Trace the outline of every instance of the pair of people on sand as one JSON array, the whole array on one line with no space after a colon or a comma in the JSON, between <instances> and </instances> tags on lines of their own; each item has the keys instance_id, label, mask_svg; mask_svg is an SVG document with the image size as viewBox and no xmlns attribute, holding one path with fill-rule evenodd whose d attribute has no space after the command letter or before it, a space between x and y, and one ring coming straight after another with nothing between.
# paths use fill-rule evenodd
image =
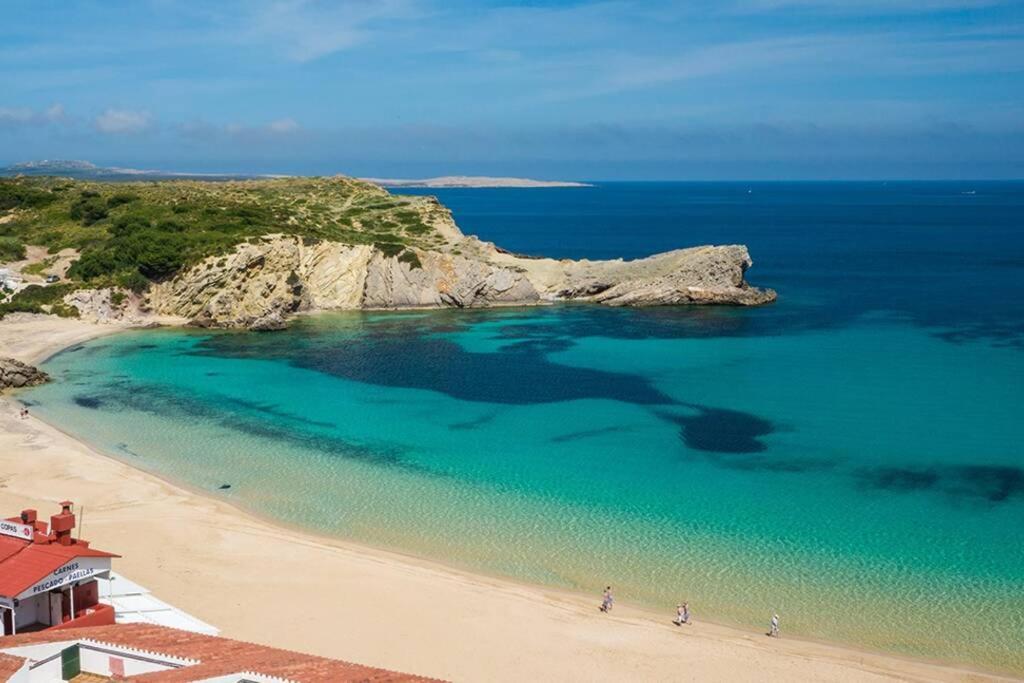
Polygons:
<instances>
[{"instance_id":1,"label":"pair of people on sand","mask_svg":"<svg viewBox=\"0 0 1024 683\"><path fill-rule=\"evenodd\" d=\"M29 417L29 411L27 407L23 407L19 412L19 418L21 419L25 419Z\"/></svg>"},{"instance_id":2,"label":"pair of people on sand","mask_svg":"<svg viewBox=\"0 0 1024 683\"><path fill-rule=\"evenodd\" d=\"M685 601L677 606L677 615L673 622L677 625L690 624L690 615L688 603L689 602ZM600 608L601 611L606 613L612 610L614 603L614 595L613 597L611 586L607 586L603 593L602 602Z\"/></svg>"}]
</instances>

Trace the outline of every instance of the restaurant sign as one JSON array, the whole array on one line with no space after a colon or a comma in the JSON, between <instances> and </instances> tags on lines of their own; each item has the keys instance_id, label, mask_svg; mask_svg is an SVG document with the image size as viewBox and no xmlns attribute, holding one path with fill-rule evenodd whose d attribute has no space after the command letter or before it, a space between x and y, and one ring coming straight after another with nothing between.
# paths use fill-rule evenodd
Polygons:
<instances>
[{"instance_id":1,"label":"restaurant sign","mask_svg":"<svg viewBox=\"0 0 1024 683\"><path fill-rule=\"evenodd\" d=\"M17 523L6 520L0 520L0 535L10 536L24 540L32 540L34 529L31 525Z\"/></svg>"},{"instance_id":2,"label":"restaurant sign","mask_svg":"<svg viewBox=\"0 0 1024 683\"><path fill-rule=\"evenodd\" d=\"M89 578L96 574L110 569L110 558L76 558L57 569L21 593L18 597L22 599L50 591L81 580Z\"/></svg>"}]
</instances>

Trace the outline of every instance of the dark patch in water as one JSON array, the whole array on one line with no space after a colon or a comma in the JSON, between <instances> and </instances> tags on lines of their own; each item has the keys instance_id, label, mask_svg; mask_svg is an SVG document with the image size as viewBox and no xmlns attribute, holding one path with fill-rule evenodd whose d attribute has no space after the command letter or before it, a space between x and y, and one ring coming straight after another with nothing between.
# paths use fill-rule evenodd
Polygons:
<instances>
[{"instance_id":1,"label":"dark patch in water","mask_svg":"<svg viewBox=\"0 0 1024 683\"><path fill-rule=\"evenodd\" d=\"M960 345L982 341L986 341L995 347L1024 350L1024 327L1010 323L997 323L993 322L985 325L965 325L953 330L947 330L933 333L933 336L947 342Z\"/></svg>"},{"instance_id":2,"label":"dark patch in water","mask_svg":"<svg viewBox=\"0 0 1024 683\"><path fill-rule=\"evenodd\" d=\"M232 488L231 484L223 483L225 484L221 484L218 488L218 490L227 490Z\"/></svg>"},{"instance_id":3,"label":"dark patch in water","mask_svg":"<svg viewBox=\"0 0 1024 683\"><path fill-rule=\"evenodd\" d=\"M73 397L73 401L75 404L85 408L94 409L99 409L105 402L97 396L77 395Z\"/></svg>"},{"instance_id":4,"label":"dark patch in water","mask_svg":"<svg viewBox=\"0 0 1024 683\"><path fill-rule=\"evenodd\" d=\"M452 430L469 430L477 428L493 421L497 417L498 413L489 413L467 421L449 424L448 427Z\"/></svg>"},{"instance_id":5,"label":"dark patch in water","mask_svg":"<svg viewBox=\"0 0 1024 683\"><path fill-rule=\"evenodd\" d=\"M861 484L870 488L901 493L928 492L937 492L955 499L985 501L993 504L1006 502L1012 498L1024 496L1024 469L1013 466L992 465L938 466L921 468L897 468L885 467L860 469L854 474Z\"/></svg>"},{"instance_id":6,"label":"dark patch in water","mask_svg":"<svg viewBox=\"0 0 1024 683\"><path fill-rule=\"evenodd\" d=\"M311 430L304 430L291 426L278 426L256 419L222 410L219 405L207 403L190 395L179 395L175 390L154 385L111 383L117 387L103 394L102 403L111 405L121 409L134 410L166 418L192 420L206 420L226 429L266 439L275 442L318 451L332 456L365 461L412 470L424 474L439 476L436 472L406 461L398 447L375 448L353 444L341 438ZM219 403L222 399L217 397L212 399Z\"/></svg>"},{"instance_id":7,"label":"dark patch in water","mask_svg":"<svg viewBox=\"0 0 1024 683\"><path fill-rule=\"evenodd\" d=\"M439 325L404 319L389 321L377 319L355 327L360 333L355 341L317 333L319 328L298 326L289 332L276 335L216 335L200 341L193 353L234 358L284 359L298 367L369 384L431 390L462 400L503 404L533 404L585 399L607 399L646 405L674 403L673 399L654 388L646 378L639 375L568 366L549 361L545 353L554 346L551 340L512 345L493 353L468 352L456 343L440 336L440 327L449 332L454 325L458 330L471 322L480 322L478 317L467 318L461 327L449 316L440 316Z\"/></svg>"},{"instance_id":8,"label":"dark patch in water","mask_svg":"<svg viewBox=\"0 0 1024 683\"><path fill-rule=\"evenodd\" d=\"M999 503L1024 493L1024 472L1021 468L1009 466L984 466L972 465L951 468L950 472L953 476L953 480L947 491L954 495L971 495L984 498L992 503Z\"/></svg>"},{"instance_id":9,"label":"dark patch in water","mask_svg":"<svg viewBox=\"0 0 1024 683\"><path fill-rule=\"evenodd\" d=\"M591 429L558 435L550 438L550 442L562 443L613 433L628 431L629 427L619 426L611 426L607 427Z\"/></svg>"},{"instance_id":10,"label":"dark patch in water","mask_svg":"<svg viewBox=\"0 0 1024 683\"><path fill-rule=\"evenodd\" d=\"M764 452L768 447L759 439L775 431L772 422L752 414L730 409L717 408L695 404L685 404L697 412L691 416L662 413L663 418L674 422L680 426L680 437L689 448L707 452L742 454Z\"/></svg>"}]
</instances>

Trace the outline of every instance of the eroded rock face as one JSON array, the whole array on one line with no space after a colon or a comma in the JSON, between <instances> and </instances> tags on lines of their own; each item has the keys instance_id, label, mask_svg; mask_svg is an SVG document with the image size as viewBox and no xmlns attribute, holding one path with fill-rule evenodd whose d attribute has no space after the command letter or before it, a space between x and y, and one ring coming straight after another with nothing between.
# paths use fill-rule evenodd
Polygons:
<instances>
[{"instance_id":1,"label":"eroded rock face","mask_svg":"<svg viewBox=\"0 0 1024 683\"><path fill-rule=\"evenodd\" d=\"M709 246L678 250L632 261L605 261L534 259L509 254L486 242L453 233L443 247L430 251L407 246L400 254L386 253L374 246L321 242L306 245L300 238L282 235L269 236L240 245L229 255L209 258L168 282L153 287L146 304L158 314L185 316L199 326L280 329L295 312L307 311L532 305L561 300L582 300L617 306L696 304L758 305L775 300L775 291L749 287L744 276L752 261L744 246Z\"/></svg>"},{"instance_id":2,"label":"eroded rock face","mask_svg":"<svg viewBox=\"0 0 1024 683\"><path fill-rule=\"evenodd\" d=\"M49 381L48 375L34 367L13 359L0 358L0 390L11 388L18 388L37 385Z\"/></svg>"},{"instance_id":3,"label":"eroded rock face","mask_svg":"<svg viewBox=\"0 0 1024 683\"><path fill-rule=\"evenodd\" d=\"M415 267L398 259L376 252L368 265L364 291L361 308L456 307L462 308L504 305L526 305L540 302L539 294L524 274L513 269L448 253L417 251L420 266Z\"/></svg>"},{"instance_id":4,"label":"eroded rock face","mask_svg":"<svg viewBox=\"0 0 1024 683\"><path fill-rule=\"evenodd\" d=\"M141 322L142 317L138 309L137 297L125 290L110 288L101 289L83 289L77 290L65 296L63 302L78 309L80 319L90 322L102 324L122 321L133 323Z\"/></svg>"},{"instance_id":5,"label":"eroded rock face","mask_svg":"<svg viewBox=\"0 0 1024 683\"><path fill-rule=\"evenodd\" d=\"M406 256L389 256L373 246L321 242L308 246L295 237L277 236L241 245L231 255L209 258L169 282L155 286L148 297L148 306L156 313L185 316L199 326L277 329L295 312L372 308L389 309L435 307L467 307L538 303L541 298L524 274L513 269L447 253L406 248Z\"/></svg>"}]
</instances>

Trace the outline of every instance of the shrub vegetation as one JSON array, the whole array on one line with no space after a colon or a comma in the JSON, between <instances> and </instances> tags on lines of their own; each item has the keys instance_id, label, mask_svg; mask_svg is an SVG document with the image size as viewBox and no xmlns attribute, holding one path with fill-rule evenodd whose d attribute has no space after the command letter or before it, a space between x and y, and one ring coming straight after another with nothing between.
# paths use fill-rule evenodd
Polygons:
<instances>
[{"instance_id":1,"label":"shrub vegetation","mask_svg":"<svg viewBox=\"0 0 1024 683\"><path fill-rule=\"evenodd\" d=\"M391 257L398 256L415 268L420 261L408 246L427 247L438 238L430 222L445 212L431 197L395 196L376 186L349 178L296 178L244 181L174 181L110 183L47 177L0 178L0 234L0 262L23 258L25 245L41 245L53 252L72 247L81 253L68 272L69 286L120 286L138 293L206 257L228 253L235 245L274 233L297 235L309 246L323 240L352 244L374 244ZM38 305L22 299L19 306Z\"/></svg>"}]
</instances>

